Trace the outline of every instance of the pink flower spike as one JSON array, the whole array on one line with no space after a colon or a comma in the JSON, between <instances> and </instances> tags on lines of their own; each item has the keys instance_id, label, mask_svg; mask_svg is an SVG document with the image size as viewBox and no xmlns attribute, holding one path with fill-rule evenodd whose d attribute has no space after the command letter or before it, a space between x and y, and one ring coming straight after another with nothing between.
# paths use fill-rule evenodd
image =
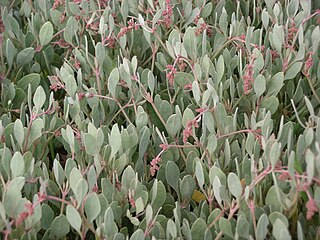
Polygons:
<instances>
[{"instance_id":1,"label":"pink flower spike","mask_svg":"<svg viewBox=\"0 0 320 240\"><path fill-rule=\"evenodd\" d=\"M306 204L307 211L307 215L306 216L307 220L310 220L317 211L318 213L318 209L314 200L314 199L309 197L309 201Z\"/></svg>"}]
</instances>

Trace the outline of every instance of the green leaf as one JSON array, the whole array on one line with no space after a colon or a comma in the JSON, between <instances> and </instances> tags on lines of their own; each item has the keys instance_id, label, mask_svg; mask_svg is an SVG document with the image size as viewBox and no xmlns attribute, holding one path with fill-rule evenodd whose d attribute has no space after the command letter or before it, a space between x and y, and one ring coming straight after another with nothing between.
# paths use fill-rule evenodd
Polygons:
<instances>
[{"instance_id":1,"label":"green leaf","mask_svg":"<svg viewBox=\"0 0 320 240\"><path fill-rule=\"evenodd\" d=\"M36 90L34 94L33 101L35 106L38 112L41 108L42 108L46 100L46 94L43 88L41 87L43 86L39 86Z\"/></svg>"},{"instance_id":2,"label":"green leaf","mask_svg":"<svg viewBox=\"0 0 320 240\"><path fill-rule=\"evenodd\" d=\"M185 87L185 85L189 84L194 82L194 77L190 73L182 72L177 72L174 77L174 82L176 83L183 88Z\"/></svg>"},{"instance_id":3,"label":"green leaf","mask_svg":"<svg viewBox=\"0 0 320 240\"><path fill-rule=\"evenodd\" d=\"M59 216L54 219L51 225L51 234L52 234L58 239L59 239L66 236L69 232L70 230L70 226L68 220L66 216L62 214L59 215Z\"/></svg>"},{"instance_id":4,"label":"green leaf","mask_svg":"<svg viewBox=\"0 0 320 240\"><path fill-rule=\"evenodd\" d=\"M76 209L71 205L67 205L66 212L66 216L71 226L81 235L81 228L82 220L80 215Z\"/></svg>"},{"instance_id":5,"label":"green leaf","mask_svg":"<svg viewBox=\"0 0 320 240\"><path fill-rule=\"evenodd\" d=\"M155 181L154 185L155 184L157 184L157 187L153 186L151 193L152 195L152 199L151 204L153 208L154 212L158 211L159 208L162 207L165 202L166 196L166 189L164 185L161 181ZM156 188L156 192L155 190Z\"/></svg>"},{"instance_id":6,"label":"green leaf","mask_svg":"<svg viewBox=\"0 0 320 240\"><path fill-rule=\"evenodd\" d=\"M306 152L305 158L307 165L306 170L307 176L307 180L308 184L311 184L315 173L315 159L316 159L314 155L310 149L307 149Z\"/></svg>"},{"instance_id":7,"label":"green leaf","mask_svg":"<svg viewBox=\"0 0 320 240\"><path fill-rule=\"evenodd\" d=\"M180 171L178 167L173 161L169 161L166 166L166 169L165 174L167 183L178 193L179 191L178 186Z\"/></svg>"},{"instance_id":8,"label":"green leaf","mask_svg":"<svg viewBox=\"0 0 320 240\"><path fill-rule=\"evenodd\" d=\"M42 136L42 130L44 127L44 123L42 119L39 118L34 121L33 122L30 133L29 140L29 147L33 142L34 141Z\"/></svg>"},{"instance_id":9,"label":"green leaf","mask_svg":"<svg viewBox=\"0 0 320 240\"><path fill-rule=\"evenodd\" d=\"M271 79L267 86L268 88L267 95L269 96L273 95L277 95L278 93L281 89L283 85L284 77L284 73L282 72L278 72L280 73L275 74Z\"/></svg>"},{"instance_id":10,"label":"green leaf","mask_svg":"<svg viewBox=\"0 0 320 240\"><path fill-rule=\"evenodd\" d=\"M123 171L122 178L121 182L123 187L125 188L123 189L129 190L131 181L134 180L135 177L135 173L132 167L133 166L129 166Z\"/></svg>"},{"instance_id":11,"label":"green leaf","mask_svg":"<svg viewBox=\"0 0 320 240\"><path fill-rule=\"evenodd\" d=\"M12 174L13 178L19 177L23 175L25 171L25 166L24 159L21 153L16 151L12 158L10 163L10 167Z\"/></svg>"},{"instance_id":12,"label":"green leaf","mask_svg":"<svg viewBox=\"0 0 320 240\"><path fill-rule=\"evenodd\" d=\"M120 79L119 71L118 68L114 68L111 72L109 77L108 80L108 88L112 96L116 98L118 95L116 91L116 88L118 83Z\"/></svg>"},{"instance_id":13,"label":"green leaf","mask_svg":"<svg viewBox=\"0 0 320 240\"><path fill-rule=\"evenodd\" d=\"M84 144L86 151L88 154L93 156L99 153L98 145L96 144L91 144L97 141L95 137L88 133L87 133L85 134L84 135Z\"/></svg>"},{"instance_id":14,"label":"green leaf","mask_svg":"<svg viewBox=\"0 0 320 240\"><path fill-rule=\"evenodd\" d=\"M6 213L9 217L13 218L17 217L18 207L22 198L21 191L25 183L25 178L23 177L17 177L10 181L5 190L4 193L2 202Z\"/></svg>"},{"instance_id":15,"label":"green leaf","mask_svg":"<svg viewBox=\"0 0 320 240\"><path fill-rule=\"evenodd\" d=\"M168 119L166 123L166 128L168 133L170 137L175 137L176 134L181 130L182 124L181 117L179 115L175 114L172 114Z\"/></svg>"},{"instance_id":16,"label":"green leaf","mask_svg":"<svg viewBox=\"0 0 320 240\"><path fill-rule=\"evenodd\" d=\"M254 81L254 90L257 96L258 99L265 91L266 89L266 81L264 76L260 74L259 74Z\"/></svg>"},{"instance_id":17,"label":"green leaf","mask_svg":"<svg viewBox=\"0 0 320 240\"><path fill-rule=\"evenodd\" d=\"M221 81L224 74L225 69L224 60L223 56L221 55L218 59L218 61L216 67L217 76L217 80L216 80L218 84Z\"/></svg>"},{"instance_id":18,"label":"green leaf","mask_svg":"<svg viewBox=\"0 0 320 240\"><path fill-rule=\"evenodd\" d=\"M270 97L262 100L260 107L263 108L265 108L271 112L271 114L274 114L277 110L279 106L279 99L277 97L273 96Z\"/></svg>"},{"instance_id":19,"label":"green leaf","mask_svg":"<svg viewBox=\"0 0 320 240\"><path fill-rule=\"evenodd\" d=\"M196 185L195 181L190 175L185 175L180 183L180 191L182 200L184 203L188 203L191 199L193 195L194 191L196 187Z\"/></svg>"},{"instance_id":20,"label":"green leaf","mask_svg":"<svg viewBox=\"0 0 320 240\"><path fill-rule=\"evenodd\" d=\"M185 129L187 126L187 122L194 119L195 117L194 113L193 112L190 108L186 108L183 114L182 120L182 124Z\"/></svg>"},{"instance_id":21,"label":"green leaf","mask_svg":"<svg viewBox=\"0 0 320 240\"><path fill-rule=\"evenodd\" d=\"M269 20L269 19L271 16L270 17L266 9L267 8L264 8L261 15L261 19L264 27L266 29L268 28Z\"/></svg>"},{"instance_id":22,"label":"green leaf","mask_svg":"<svg viewBox=\"0 0 320 240\"><path fill-rule=\"evenodd\" d=\"M208 138L207 149L211 156L212 153L213 154L217 146L217 139L215 134L210 134Z\"/></svg>"},{"instance_id":23,"label":"green leaf","mask_svg":"<svg viewBox=\"0 0 320 240\"><path fill-rule=\"evenodd\" d=\"M108 238L112 239L113 237L118 231L116 224L114 222L114 215L113 211L111 207L108 207L108 208L105 213L104 220L106 224L105 225L105 231L108 237Z\"/></svg>"},{"instance_id":24,"label":"green leaf","mask_svg":"<svg viewBox=\"0 0 320 240\"><path fill-rule=\"evenodd\" d=\"M150 130L149 128L145 126L143 131L141 129L142 133L139 145L139 158L142 159L143 159L143 157L147 150L148 146L150 142L150 134L151 136Z\"/></svg>"},{"instance_id":25,"label":"green leaf","mask_svg":"<svg viewBox=\"0 0 320 240\"><path fill-rule=\"evenodd\" d=\"M199 189L203 189L204 181L204 176L203 169L202 165L200 161L197 161L196 165L195 172L199 187L201 188Z\"/></svg>"},{"instance_id":26,"label":"green leaf","mask_svg":"<svg viewBox=\"0 0 320 240\"><path fill-rule=\"evenodd\" d=\"M220 181L223 186L226 186L226 181L227 183L226 177L223 171L219 168L215 166L211 167L211 168L209 172L210 183L213 184L213 182L216 176L217 177L218 177Z\"/></svg>"},{"instance_id":27,"label":"green leaf","mask_svg":"<svg viewBox=\"0 0 320 240\"><path fill-rule=\"evenodd\" d=\"M194 81L192 84L192 90L193 96L199 106L200 103L201 93L199 85L197 81Z\"/></svg>"},{"instance_id":28,"label":"green leaf","mask_svg":"<svg viewBox=\"0 0 320 240\"><path fill-rule=\"evenodd\" d=\"M301 62L296 62L290 66L286 71L285 73L284 80L292 79L296 77L296 75L300 72L303 65L303 63Z\"/></svg>"},{"instance_id":29,"label":"green leaf","mask_svg":"<svg viewBox=\"0 0 320 240\"><path fill-rule=\"evenodd\" d=\"M238 176L234 173L230 173L228 176L228 187L232 195L238 199L240 199L240 198L242 194L242 186Z\"/></svg>"},{"instance_id":30,"label":"green leaf","mask_svg":"<svg viewBox=\"0 0 320 240\"><path fill-rule=\"evenodd\" d=\"M256 230L256 238L257 240L261 240L265 239L267 234L268 234L268 228L269 222L268 218L266 214L262 214L259 219L258 222Z\"/></svg>"},{"instance_id":31,"label":"green leaf","mask_svg":"<svg viewBox=\"0 0 320 240\"><path fill-rule=\"evenodd\" d=\"M272 233L275 238L275 239L280 240L290 240L291 238L290 234L285 224L279 219L277 219L273 227L273 229Z\"/></svg>"},{"instance_id":32,"label":"green leaf","mask_svg":"<svg viewBox=\"0 0 320 240\"><path fill-rule=\"evenodd\" d=\"M225 7L223 7L222 12L219 19L219 25L221 29L225 36L228 36L228 15L226 11Z\"/></svg>"},{"instance_id":33,"label":"green leaf","mask_svg":"<svg viewBox=\"0 0 320 240\"><path fill-rule=\"evenodd\" d=\"M247 239L249 238L249 232L250 232L249 228L249 224L246 218L242 216L240 216L237 220L236 231L239 236L244 238Z\"/></svg>"},{"instance_id":34,"label":"green leaf","mask_svg":"<svg viewBox=\"0 0 320 240\"><path fill-rule=\"evenodd\" d=\"M234 238L233 232L232 229L231 222L225 218L223 216L219 221L219 225L220 229L223 233L224 234L232 238Z\"/></svg>"},{"instance_id":35,"label":"green leaf","mask_svg":"<svg viewBox=\"0 0 320 240\"><path fill-rule=\"evenodd\" d=\"M114 124L111 130L111 134L109 136L109 144L111 148L111 157L114 157L116 153L120 150L121 146L121 135L118 126L117 122L116 124Z\"/></svg>"},{"instance_id":36,"label":"green leaf","mask_svg":"<svg viewBox=\"0 0 320 240\"><path fill-rule=\"evenodd\" d=\"M54 213L50 206L46 204L42 204L41 207L41 228L43 228L45 230L49 229L51 225L53 220L54 220Z\"/></svg>"},{"instance_id":37,"label":"green leaf","mask_svg":"<svg viewBox=\"0 0 320 240\"><path fill-rule=\"evenodd\" d=\"M66 27L63 34L64 34L64 38L67 43L72 44L74 43L72 41L75 34L78 30L79 29L78 22L75 18L76 17L70 16L68 20L66 26Z\"/></svg>"},{"instance_id":38,"label":"green leaf","mask_svg":"<svg viewBox=\"0 0 320 240\"><path fill-rule=\"evenodd\" d=\"M62 187L63 181L64 183L65 176L64 171L61 165L57 160L58 159L54 159L53 166L53 170L55 178L56 181L59 187Z\"/></svg>"},{"instance_id":39,"label":"green leaf","mask_svg":"<svg viewBox=\"0 0 320 240\"><path fill-rule=\"evenodd\" d=\"M193 224L191 228L192 239L204 239L205 229L206 231L207 226L205 221L201 218L197 218L195 222Z\"/></svg>"},{"instance_id":40,"label":"green leaf","mask_svg":"<svg viewBox=\"0 0 320 240\"><path fill-rule=\"evenodd\" d=\"M183 45L188 54L192 59L196 59L197 56L196 51L195 34L195 27L188 27L184 35L183 40Z\"/></svg>"},{"instance_id":41,"label":"green leaf","mask_svg":"<svg viewBox=\"0 0 320 240\"><path fill-rule=\"evenodd\" d=\"M18 143L21 149L22 149L23 144L24 140L24 128L22 123L20 119L17 119L14 124L14 133L13 131L16 140L17 140Z\"/></svg>"},{"instance_id":42,"label":"green leaf","mask_svg":"<svg viewBox=\"0 0 320 240\"><path fill-rule=\"evenodd\" d=\"M47 44L52 40L53 34L53 26L51 22L46 22L41 28L39 34L40 42L41 46L43 46Z\"/></svg>"},{"instance_id":43,"label":"green leaf","mask_svg":"<svg viewBox=\"0 0 320 240\"><path fill-rule=\"evenodd\" d=\"M22 50L22 51L18 53L17 58L17 63L19 66L23 66L31 62L34 56L35 52L34 48L30 47L28 48L26 48Z\"/></svg>"},{"instance_id":44,"label":"green leaf","mask_svg":"<svg viewBox=\"0 0 320 240\"><path fill-rule=\"evenodd\" d=\"M138 197L140 198L137 198L135 202L136 206L136 214L137 214L141 213L144 209L145 205L144 205L142 197Z\"/></svg>"},{"instance_id":45,"label":"green leaf","mask_svg":"<svg viewBox=\"0 0 320 240\"><path fill-rule=\"evenodd\" d=\"M26 93L29 85L29 84L31 85L31 89L32 93L36 90L40 83L40 75L36 73L33 73L29 74L20 79L17 84L17 87L23 89Z\"/></svg>"},{"instance_id":46,"label":"green leaf","mask_svg":"<svg viewBox=\"0 0 320 240\"><path fill-rule=\"evenodd\" d=\"M81 178L76 186L75 191L75 196L77 200L78 204L79 207L82 203L82 202L88 191L88 185L86 181L87 180L82 179Z\"/></svg>"},{"instance_id":47,"label":"green leaf","mask_svg":"<svg viewBox=\"0 0 320 240\"><path fill-rule=\"evenodd\" d=\"M273 211L277 211L281 212L282 208L282 206L279 201L277 194L277 191L275 186L272 186L268 191L265 202L266 202L266 205L270 205L269 206Z\"/></svg>"},{"instance_id":48,"label":"green leaf","mask_svg":"<svg viewBox=\"0 0 320 240\"><path fill-rule=\"evenodd\" d=\"M144 240L145 238L144 233L142 229L139 229L135 231L130 238L130 240Z\"/></svg>"},{"instance_id":49,"label":"green leaf","mask_svg":"<svg viewBox=\"0 0 320 240\"><path fill-rule=\"evenodd\" d=\"M273 226L275 225L277 219L280 219L285 225L287 229L289 226L289 222L286 216L285 217L282 213L278 212L272 212L271 214L270 212L269 219L270 221Z\"/></svg>"},{"instance_id":50,"label":"green leaf","mask_svg":"<svg viewBox=\"0 0 320 240\"><path fill-rule=\"evenodd\" d=\"M6 44L6 54L7 62L9 66L10 69L13 63L14 58L17 53L17 50L10 39L8 37Z\"/></svg>"},{"instance_id":51,"label":"green leaf","mask_svg":"<svg viewBox=\"0 0 320 240\"><path fill-rule=\"evenodd\" d=\"M279 53L281 53L283 42L284 44L284 31L283 26L280 26L276 23L274 26L272 34L272 41L273 45L278 52Z\"/></svg>"},{"instance_id":52,"label":"green leaf","mask_svg":"<svg viewBox=\"0 0 320 240\"><path fill-rule=\"evenodd\" d=\"M201 12L201 17L204 19L211 15L212 10L213 6L213 4L214 3L210 2L208 3L204 6L204 7Z\"/></svg>"},{"instance_id":53,"label":"green leaf","mask_svg":"<svg viewBox=\"0 0 320 240\"><path fill-rule=\"evenodd\" d=\"M76 81L73 75L69 75L66 79L63 79L65 83L65 87L67 92L69 96L74 96L74 94L75 94L77 90L77 86Z\"/></svg>"},{"instance_id":54,"label":"green leaf","mask_svg":"<svg viewBox=\"0 0 320 240\"><path fill-rule=\"evenodd\" d=\"M271 163L272 168L274 168L278 161L281 153L280 150L281 152L281 146L278 142L274 142L272 146L271 147L269 155L269 160Z\"/></svg>"},{"instance_id":55,"label":"green leaf","mask_svg":"<svg viewBox=\"0 0 320 240\"><path fill-rule=\"evenodd\" d=\"M148 123L149 118L147 113L144 110L142 106L138 106L138 109L136 119L135 121L138 129L139 130L143 127L147 125Z\"/></svg>"},{"instance_id":56,"label":"green leaf","mask_svg":"<svg viewBox=\"0 0 320 240\"><path fill-rule=\"evenodd\" d=\"M167 239L176 239L177 237L177 231L176 226L172 219L169 219L167 223L167 229L166 227L167 235Z\"/></svg>"},{"instance_id":57,"label":"green leaf","mask_svg":"<svg viewBox=\"0 0 320 240\"><path fill-rule=\"evenodd\" d=\"M73 192L76 192L76 188L78 183L81 179L83 179L82 175L78 169L77 168L75 163L73 166L69 166L73 168L72 169L70 172L69 177L68 179L68 170L67 168L69 164L69 162L74 162L74 161L70 159L70 161L67 161L66 170L66 175L70 184L70 186Z\"/></svg>"},{"instance_id":58,"label":"green leaf","mask_svg":"<svg viewBox=\"0 0 320 240\"><path fill-rule=\"evenodd\" d=\"M85 211L87 218L89 222L90 223L91 223L97 218L100 213L101 209L101 207L100 203L99 198L96 193L92 192L86 199L85 206Z\"/></svg>"}]
</instances>

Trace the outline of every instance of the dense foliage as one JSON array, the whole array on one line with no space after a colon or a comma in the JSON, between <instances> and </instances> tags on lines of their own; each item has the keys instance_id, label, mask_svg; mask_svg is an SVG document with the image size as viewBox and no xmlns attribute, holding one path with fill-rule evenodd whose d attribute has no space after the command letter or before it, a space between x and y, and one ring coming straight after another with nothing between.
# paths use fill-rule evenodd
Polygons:
<instances>
[{"instance_id":1,"label":"dense foliage","mask_svg":"<svg viewBox=\"0 0 320 240\"><path fill-rule=\"evenodd\" d=\"M0 81L1 85L0 120L0 228L2 239L218 239L320 239L320 117L319 113L320 95L319 43L320 39L320 2L316 0L193 0L33 0L0 0L1 13L0 26Z\"/></svg>"}]
</instances>

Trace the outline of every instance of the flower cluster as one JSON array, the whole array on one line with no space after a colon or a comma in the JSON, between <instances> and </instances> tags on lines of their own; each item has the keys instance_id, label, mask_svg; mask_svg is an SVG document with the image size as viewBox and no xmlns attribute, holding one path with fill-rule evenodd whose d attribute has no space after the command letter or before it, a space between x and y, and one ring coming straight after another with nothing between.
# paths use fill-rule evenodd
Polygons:
<instances>
[{"instance_id":1,"label":"flower cluster","mask_svg":"<svg viewBox=\"0 0 320 240\"><path fill-rule=\"evenodd\" d=\"M0 19L0 33L4 32L5 28L1 17Z\"/></svg>"},{"instance_id":2,"label":"flower cluster","mask_svg":"<svg viewBox=\"0 0 320 240\"><path fill-rule=\"evenodd\" d=\"M162 12L163 20L162 24L167 28L171 28L170 27L172 23L172 19L171 18L173 13L173 9L171 3L170 5L170 0L165 0L165 10Z\"/></svg>"},{"instance_id":3,"label":"flower cluster","mask_svg":"<svg viewBox=\"0 0 320 240\"><path fill-rule=\"evenodd\" d=\"M166 68L167 70L171 70L166 74L166 78L168 79L170 85L173 86L174 82L174 77L177 72L177 71L173 65L167 65Z\"/></svg>"},{"instance_id":4,"label":"flower cluster","mask_svg":"<svg viewBox=\"0 0 320 240\"><path fill-rule=\"evenodd\" d=\"M197 121L196 118L195 119L187 121L187 125L185 129L183 131L183 141L185 145L187 141L189 137L189 136L193 135L192 134L193 127L198 128L199 126Z\"/></svg>"},{"instance_id":5,"label":"flower cluster","mask_svg":"<svg viewBox=\"0 0 320 240\"><path fill-rule=\"evenodd\" d=\"M58 46L62 48L66 48L70 47L70 44L68 43L63 39L59 39L58 41L54 42L52 42L53 44Z\"/></svg>"},{"instance_id":6,"label":"flower cluster","mask_svg":"<svg viewBox=\"0 0 320 240\"><path fill-rule=\"evenodd\" d=\"M178 64L179 70L183 72L184 72L186 67L187 67L187 63L182 59L179 59Z\"/></svg>"},{"instance_id":7,"label":"flower cluster","mask_svg":"<svg viewBox=\"0 0 320 240\"><path fill-rule=\"evenodd\" d=\"M150 172L151 176L155 176L156 173L159 169L158 163L161 161L161 158L158 156L153 159L152 160L150 163Z\"/></svg>"},{"instance_id":8,"label":"flower cluster","mask_svg":"<svg viewBox=\"0 0 320 240\"><path fill-rule=\"evenodd\" d=\"M128 196L129 194L128 199L129 197L129 202L132 208L135 208L136 206L135 201L133 197L133 194L131 190L129 190Z\"/></svg>"},{"instance_id":9,"label":"flower cluster","mask_svg":"<svg viewBox=\"0 0 320 240\"><path fill-rule=\"evenodd\" d=\"M253 66L254 65L250 64L248 65L247 65L246 69L244 77L243 75L244 87L244 93L247 94L249 93L252 87L252 84L254 80L253 77Z\"/></svg>"},{"instance_id":10,"label":"flower cluster","mask_svg":"<svg viewBox=\"0 0 320 240\"><path fill-rule=\"evenodd\" d=\"M192 90L192 83L188 83L190 84L186 84L184 87L185 90Z\"/></svg>"},{"instance_id":11,"label":"flower cluster","mask_svg":"<svg viewBox=\"0 0 320 240\"><path fill-rule=\"evenodd\" d=\"M112 36L106 36L106 37L102 39L102 44L105 46L107 46L111 48L115 48L116 46L116 42L114 37Z\"/></svg>"},{"instance_id":12,"label":"flower cluster","mask_svg":"<svg viewBox=\"0 0 320 240\"><path fill-rule=\"evenodd\" d=\"M292 23L291 27L288 29L287 40L288 41L292 41L294 37L298 31L298 29L295 24L293 20L292 22Z\"/></svg>"},{"instance_id":13,"label":"flower cluster","mask_svg":"<svg viewBox=\"0 0 320 240\"><path fill-rule=\"evenodd\" d=\"M312 58L313 52L310 52L308 58L305 63L305 74L308 75L309 75L309 71L310 69L313 65L313 60Z\"/></svg>"},{"instance_id":14,"label":"flower cluster","mask_svg":"<svg viewBox=\"0 0 320 240\"><path fill-rule=\"evenodd\" d=\"M207 35L210 36L212 35L212 29L208 27L206 23L202 23L201 25L200 23L200 27L197 27L195 34L196 37L203 33L204 29L205 30L207 31Z\"/></svg>"},{"instance_id":15,"label":"flower cluster","mask_svg":"<svg viewBox=\"0 0 320 240\"><path fill-rule=\"evenodd\" d=\"M279 55L277 51L275 50L269 50L271 54L272 60L273 62L277 57L278 59Z\"/></svg>"},{"instance_id":16,"label":"flower cluster","mask_svg":"<svg viewBox=\"0 0 320 240\"><path fill-rule=\"evenodd\" d=\"M63 0L55 0L53 4L52 10L53 8L53 10L57 8L61 5L62 7L65 3L65 1Z\"/></svg>"},{"instance_id":17,"label":"flower cluster","mask_svg":"<svg viewBox=\"0 0 320 240\"><path fill-rule=\"evenodd\" d=\"M118 32L117 38L119 38L125 35L130 31L134 29L137 30L139 26L139 25L135 23L131 18L128 22L128 26L127 27L123 27L121 28L119 34Z\"/></svg>"},{"instance_id":18,"label":"flower cluster","mask_svg":"<svg viewBox=\"0 0 320 240\"><path fill-rule=\"evenodd\" d=\"M21 212L19 215L18 220L17 218L15 222L16 226L17 226L21 225L26 219L28 217L32 215L34 211L34 207L32 203L26 203L25 206L27 209L27 211Z\"/></svg>"},{"instance_id":19,"label":"flower cluster","mask_svg":"<svg viewBox=\"0 0 320 240\"><path fill-rule=\"evenodd\" d=\"M49 79L51 83L50 89L56 92L57 90L61 89L65 89L65 86L64 85L60 80L58 76L52 75L54 76L48 76Z\"/></svg>"},{"instance_id":20,"label":"flower cluster","mask_svg":"<svg viewBox=\"0 0 320 240\"><path fill-rule=\"evenodd\" d=\"M307 220L310 220L317 211L318 213L318 209L314 200L312 197L309 197L309 199L307 203L306 204L307 214L306 216Z\"/></svg>"}]
</instances>

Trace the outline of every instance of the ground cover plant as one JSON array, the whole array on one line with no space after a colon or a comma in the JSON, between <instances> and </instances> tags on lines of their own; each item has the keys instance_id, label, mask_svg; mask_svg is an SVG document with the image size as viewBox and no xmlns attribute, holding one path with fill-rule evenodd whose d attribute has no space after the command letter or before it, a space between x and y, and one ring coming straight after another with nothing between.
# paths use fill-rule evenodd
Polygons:
<instances>
[{"instance_id":1,"label":"ground cover plant","mask_svg":"<svg viewBox=\"0 0 320 240\"><path fill-rule=\"evenodd\" d=\"M268 239L320 239L320 120L319 116L320 88L319 42L320 38L320 2L316 0L211 0L50 0L1 0L0 35L0 225L1 239Z\"/></svg>"}]
</instances>

